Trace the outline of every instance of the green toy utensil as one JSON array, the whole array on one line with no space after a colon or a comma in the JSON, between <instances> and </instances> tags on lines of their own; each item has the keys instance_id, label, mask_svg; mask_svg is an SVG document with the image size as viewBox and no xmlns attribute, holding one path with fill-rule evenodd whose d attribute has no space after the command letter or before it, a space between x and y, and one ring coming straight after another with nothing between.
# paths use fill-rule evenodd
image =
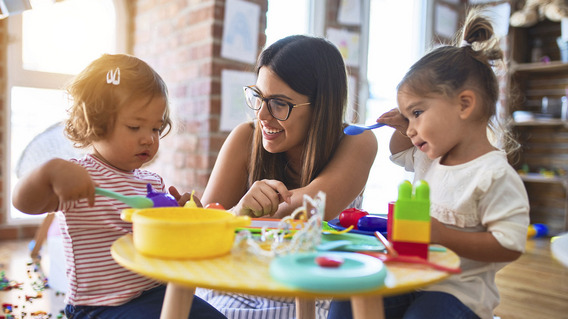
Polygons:
<instances>
[{"instance_id":1,"label":"green toy utensil","mask_svg":"<svg viewBox=\"0 0 568 319\"><path fill-rule=\"evenodd\" d=\"M135 196L128 196L124 195L108 190L96 187L95 189L95 193L101 195L115 199L120 201L124 203L133 208L140 209L153 207L154 205L153 201L145 196L133 195Z\"/></svg>"}]
</instances>

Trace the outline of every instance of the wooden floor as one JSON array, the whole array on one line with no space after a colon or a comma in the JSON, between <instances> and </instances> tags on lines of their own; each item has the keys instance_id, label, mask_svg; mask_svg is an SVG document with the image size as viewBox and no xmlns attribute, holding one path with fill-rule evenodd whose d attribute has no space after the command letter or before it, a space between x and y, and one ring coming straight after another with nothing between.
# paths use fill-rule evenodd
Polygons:
<instances>
[{"instance_id":1,"label":"wooden floor","mask_svg":"<svg viewBox=\"0 0 568 319\"><path fill-rule=\"evenodd\" d=\"M50 319L62 318L66 318L61 312L64 308L64 292L60 292L50 288L42 289L45 281L49 282L48 273L49 275L49 256L43 254L45 247L42 251L41 263L32 261L28 247L30 240L21 240L19 241L0 241L0 272L4 272L5 279L21 284L19 289L13 289L5 291L0 290L0 304L12 304L13 308L12 315L16 318ZM0 313L2 313L6 310L2 309ZM34 317L32 313L38 313ZM40 314L45 312L45 316ZM27 314L25 317L23 313Z\"/></svg>"},{"instance_id":2,"label":"wooden floor","mask_svg":"<svg viewBox=\"0 0 568 319\"><path fill-rule=\"evenodd\" d=\"M527 251L522 257L499 272L496 279L501 295L501 303L494 313L502 319L568 319L568 269L552 258L550 252L550 238L545 238L529 239L527 246ZM0 303L12 303L20 306L20 311L23 304L27 312L38 311L44 311L52 314L51 318L57 318L63 307L63 296L49 289L43 292L42 298L25 301L25 296L35 296L36 292L30 288L30 284L37 279L38 275L34 273L30 262L28 246L29 240L9 241L0 242L0 271L4 271L7 278L24 283L24 290L0 291ZM47 265L48 256L43 255L41 265ZM39 319L43 317L30 317Z\"/></svg>"},{"instance_id":3,"label":"wooden floor","mask_svg":"<svg viewBox=\"0 0 568 319\"><path fill-rule=\"evenodd\" d=\"M537 238L528 240L525 254L517 260L498 272L496 280L502 301L494 313L504 319L520 319L529 318L564 319L568 318L568 269L553 258L550 252L550 238Z\"/></svg>"}]
</instances>

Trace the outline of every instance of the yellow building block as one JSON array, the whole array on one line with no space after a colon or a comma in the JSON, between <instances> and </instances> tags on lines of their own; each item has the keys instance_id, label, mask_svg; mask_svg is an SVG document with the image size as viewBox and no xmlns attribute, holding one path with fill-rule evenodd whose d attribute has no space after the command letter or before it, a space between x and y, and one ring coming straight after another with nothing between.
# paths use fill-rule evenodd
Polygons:
<instances>
[{"instance_id":1,"label":"yellow building block","mask_svg":"<svg viewBox=\"0 0 568 319\"><path fill-rule=\"evenodd\" d=\"M411 242L420 243L430 243L430 237L431 227L430 222L410 220L405 220L397 219L393 225L392 240L395 241Z\"/></svg>"}]
</instances>

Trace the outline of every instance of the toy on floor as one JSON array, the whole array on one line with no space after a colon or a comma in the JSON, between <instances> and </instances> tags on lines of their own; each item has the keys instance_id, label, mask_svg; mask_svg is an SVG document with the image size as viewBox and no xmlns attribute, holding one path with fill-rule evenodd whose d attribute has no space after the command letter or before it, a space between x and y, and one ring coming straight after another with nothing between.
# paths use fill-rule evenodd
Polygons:
<instances>
[{"instance_id":1,"label":"toy on floor","mask_svg":"<svg viewBox=\"0 0 568 319\"><path fill-rule=\"evenodd\" d=\"M392 232L389 236L391 240L393 247L399 255L408 256L416 256L424 259L428 259L428 249L430 241L430 233L431 229L430 214L429 185L424 181L419 181L415 184L414 191L412 185L409 181L404 181L399 185L398 194L398 198L394 206L394 210L392 224Z\"/></svg>"},{"instance_id":2,"label":"toy on floor","mask_svg":"<svg viewBox=\"0 0 568 319\"><path fill-rule=\"evenodd\" d=\"M527 238L538 238L548 236L548 227L544 224L540 224L536 223L538 224L533 224L529 225L527 232Z\"/></svg>"},{"instance_id":3,"label":"toy on floor","mask_svg":"<svg viewBox=\"0 0 568 319\"><path fill-rule=\"evenodd\" d=\"M21 289L22 283L14 281L15 280L9 280L6 276L4 271L0 271L0 290L6 291L14 289Z\"/></svg>"}]
</instances>

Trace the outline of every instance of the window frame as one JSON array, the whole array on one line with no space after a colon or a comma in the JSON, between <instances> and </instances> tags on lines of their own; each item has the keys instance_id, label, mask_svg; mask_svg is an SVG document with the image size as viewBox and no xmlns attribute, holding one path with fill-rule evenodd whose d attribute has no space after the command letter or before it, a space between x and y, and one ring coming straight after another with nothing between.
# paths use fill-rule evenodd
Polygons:
<instances>
[{"instance_id":1,"label":"window frame","mask_svg":"<svg viewBox=\"0 0 568 319\"><path fill-rule=\"evenodd\" d=\"M6 218L4 222L10 225L33 224L39 224L44 216L39 214L37 218L13 218L11 215L11 171L12 163L11 156L12 152L11 141L12 137L11 118L12 88L18 86L42 89L62 89L75 75L27 70L23 68L22 47L22 41L23 37L22 32L23 14L16 15L12 15L7 18L7 26L8 40L6 50L6 64L5 101L3 114L4 122L4 132L2 141L5 146L6 154L1 168L4 174L2 174L3 192L3 209L6 213ZM116 52L122 52L126 53L130 48L128 38L129 17L128 0L111 0L114 4L116 15Z\"/></svg>"}]
</instances>

